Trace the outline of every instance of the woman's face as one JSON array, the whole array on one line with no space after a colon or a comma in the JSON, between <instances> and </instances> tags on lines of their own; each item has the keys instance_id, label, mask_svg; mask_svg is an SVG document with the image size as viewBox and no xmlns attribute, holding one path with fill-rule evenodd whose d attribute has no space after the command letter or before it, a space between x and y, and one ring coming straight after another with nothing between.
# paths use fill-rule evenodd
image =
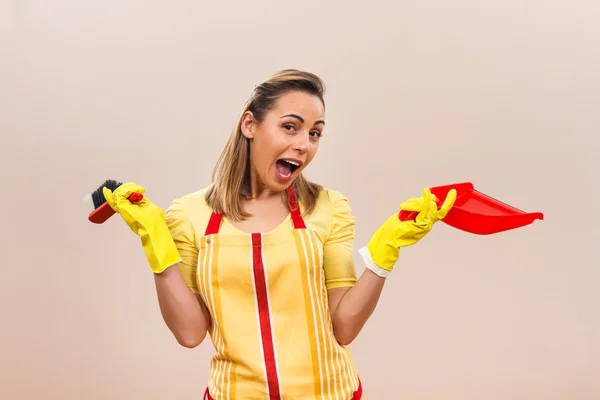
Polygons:
<instances>
[{"instance_id":1,"label":"woman's face","mask_svg":"<svg viewBox=\"0 0 600 400\"><path fill-rule=\"evenodd\" d=\"M258 124L250 112L243 116L242 131L245 136L251 139L250 150L251 176L253 191L261 187L265 187L275 192L284 191L312 160L316 154L325 123L324 106L318 97L302 92L290 92L280 98L273 109L267 114L262 122Z\"/></svg>"}]
</instances>

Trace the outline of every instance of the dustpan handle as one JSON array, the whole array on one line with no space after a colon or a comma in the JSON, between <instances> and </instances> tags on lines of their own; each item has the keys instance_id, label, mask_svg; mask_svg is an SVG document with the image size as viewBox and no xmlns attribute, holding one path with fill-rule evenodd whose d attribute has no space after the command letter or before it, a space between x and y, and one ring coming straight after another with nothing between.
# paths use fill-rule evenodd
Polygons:
<instances>
[{"instance_id":1,"label":"dustpan handle","mask_svg":"<svg viewBox=\"0 0 600 400\"><path fill-rule=\"evenodd\" d=\"M419 213L415 211L411 211L401 210L398 215L400 220L400 221L404 222L405 221L415 220L418 214ZM436 203L438 210L442 207L439 203L439 199Z\"/></svg>"},{"instance_id":2,"label":"dustpan handle","mask_svg":"<svg viewBox=\"0 0 600 400\"><path fill-rule=\"evenodd\" d=\"M404 222L405 221L414 220L418 214L418 212L401 210L399 213L399 217L400 221Z\"/></svg>"}]
</instances>

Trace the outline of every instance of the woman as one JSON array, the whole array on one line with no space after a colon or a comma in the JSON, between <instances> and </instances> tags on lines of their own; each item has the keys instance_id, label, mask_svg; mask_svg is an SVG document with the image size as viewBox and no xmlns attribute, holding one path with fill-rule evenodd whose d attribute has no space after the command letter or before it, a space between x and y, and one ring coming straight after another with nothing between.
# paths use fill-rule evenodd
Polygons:
<instances>
[{"instance_id":1,"label":"woman","mask_svg":"<svg viewBox=\"0 0 600 400\"><path fill-rule=\"evenodd\" d=\"M320 78L310 73L294 70L283 70L257 86L245 107L215 169L212 185L174 200L165 213L147 198L135 205L126 200L132 192L144 192L144 188L129 182L112 191L103 189L107 201L140 237L154 276L161 312L166 324L181 345L192 348L202 343L208 332L216 352L211 362L211 373L205 395L209 399L362 399L362 389L358 374L346 345L354 340L375 308L386 279L398 258L400 247L414 244L431 230L434 223L445 216L455 200L455 192L450 194L439 211L434 197L426 188L421 198L409 199L400 208L419 212L415 220L401 222L396 212L375 232L367 246L360 250L368 268L357 280L353 262L354 218L346 198L340 193L307 181L301 173L315 157L325 126L324 88Z\"/></svg>"}]
</instances>

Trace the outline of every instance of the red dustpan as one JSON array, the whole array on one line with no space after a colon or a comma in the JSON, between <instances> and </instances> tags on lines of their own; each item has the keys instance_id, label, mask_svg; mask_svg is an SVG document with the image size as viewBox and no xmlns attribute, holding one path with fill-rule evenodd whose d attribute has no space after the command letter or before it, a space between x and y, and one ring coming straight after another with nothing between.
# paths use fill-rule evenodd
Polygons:
<instances>
[{"instance_id":1,"label":"red dustpan","mask_svg":"<svg viewBox=\"0 0 600 400\"><path fill-rule=\"evenodd\" d=\"M474 234L487 235L518 228L528 225L539 219L544 220L543 213L539 212L528 213L493 198L475 190L473 184L468 182L429 188L436 197L439 210L450 190L454 188L458 194L453 207L442 221L452 227ZM398 216L402 221L415 219L417 212L401 211Z\"/></svg>"}]
</instances>

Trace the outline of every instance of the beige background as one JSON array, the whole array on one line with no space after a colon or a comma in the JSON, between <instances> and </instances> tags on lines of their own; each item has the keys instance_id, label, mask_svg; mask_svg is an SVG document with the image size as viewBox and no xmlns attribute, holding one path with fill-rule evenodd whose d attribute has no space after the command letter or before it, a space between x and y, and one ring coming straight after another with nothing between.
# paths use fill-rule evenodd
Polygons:
<instances>
[{"instance_id":1,"label":"beige background","mask_svg":"<svg viewBox=\"0 0 600 400\"><path fill-rule=\"evenodd\" d=\"M153 201L165 208L172 199L208 184L212 168L243 104L256 83L282 68L303 68L319 74L327 82L327 131L307 176L348 195L357 218L357 249L406 198L420 195L423 187L470 180L482 191L528 211L543 211L547 219L518 230L485 237L469 235L440 223L426 240L404 252L386 287L378 309L352 347L368 399L453 400L600 400L600 340L598 232L600 41L600 3L596 1L372 1L351 7L348 2L86 1L3 1L0 10L0 159L2 218L0 261L0 399L20 399L199 399L207 383L210 342L192 350L179 347L160 318L152 278L137 238L117 218L100 227L89 223L81 198L108 177L144 184ZM356 255L358 272L365 268Z\"/></svg>"}]
</instances>

